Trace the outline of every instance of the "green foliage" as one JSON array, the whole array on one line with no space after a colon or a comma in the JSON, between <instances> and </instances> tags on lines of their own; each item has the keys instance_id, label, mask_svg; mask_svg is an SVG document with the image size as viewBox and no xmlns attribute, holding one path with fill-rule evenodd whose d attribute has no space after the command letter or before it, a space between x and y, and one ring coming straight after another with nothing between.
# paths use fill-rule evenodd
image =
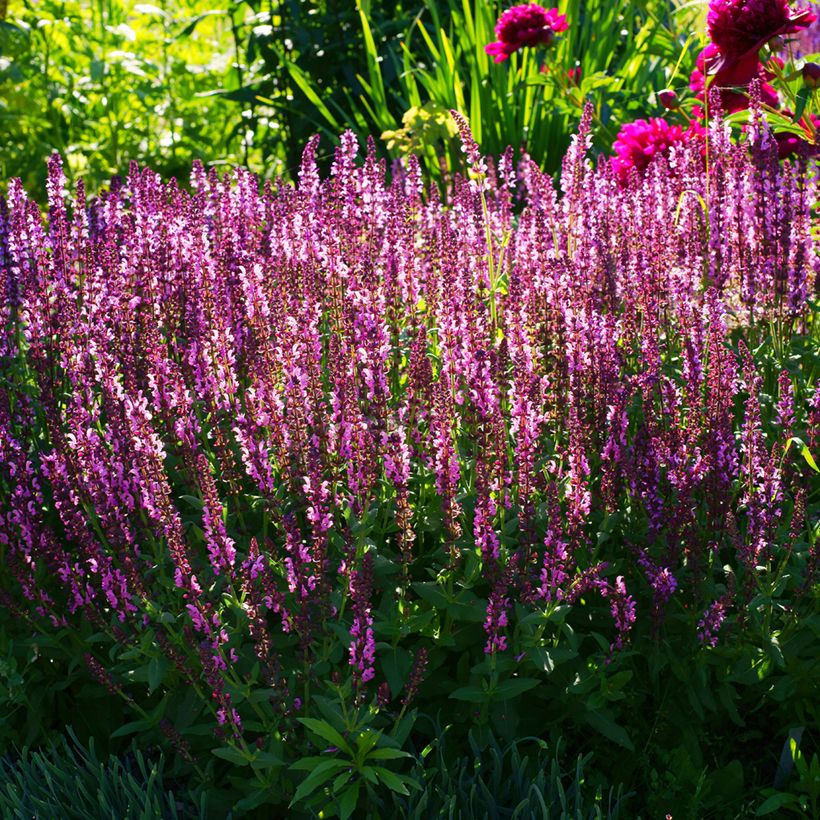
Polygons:
<instances>
[{"instance_id":1,"label":"green foliage","mask_svg":"<svg viewBox=\"0 0 820 820\"><path fill-rule=\"evenodd\" d=\"M13 2L0 25L0 124L4 144L0 159L0 177L4 182L18 175L30 189L43 191L45 161L55 149L65 157L70 177L85 176L88 188L97 188L113 174L125 174L132 159L150 165L167 176L185 175L194 157L210 163L245 163L263 171L261 154L254 149L242 110L222 93L208 96L202 93L217 87L221 91L242 84L231 62L231 21L203 0L177 0L159 5L125 0L121 2L62 0L23 1L19 6Z\"/></svg>"},{"instance_id":2,"label":"green foliage","mask_svg":"<svg viewBox=\"0 0 820 820\"><path fill-rule=\"evenodd\" d=\"M797 738L791 736L788 741L789 767L794 770L788 791L768 789L763 792L766 799L757 810L756 816L769 816L781 810L787 810L789 815L807 818L816 818L820 812L820 760L815 753L808 762L800 750Z\"/></svg>"},{"instance_id":3,"label":"green foliage","mask_svg":"<svg viewBox=\"0 0 820 820\"><path fill-rule=\"evenodd\" d=\"M428 172L439 177L442 163L449 170L460 167L460 144L438 123L437 112L455 108L469 117L473 132L486 153L499 156L508 145L523 146L539 164L553 172L558 169L585 99L592 99L602 146L609 147L620 124L659 110L651 94L675 82L684 85L695 56L691 33L692 13L688 7L678 8L667 0L637 0L627 3L584 3L568 0L557 5L568 16L569 28L549 50L522 49L506 63L495 64L483 47L494 39L495 22L507 4L449 0L445 3L424 0L418 8L406 7L413 15L400 36L377 15L377 4L357 2L365 66L356 76L357 83L342 84L346 100L319 105L322 83L297 63L279 57L295 88L294 106L309 104L312 115L320 115L320 125L334 133L347 126L361 134L380 133L393 157L412 152L422 156Z\"/></svg>"},{"instance_id":4,"label":"green foliage","mask_svg":"<svg viewBox=\"0 0 820 820\"><path fill-rule=\"evenodd\" d=\"M592 755L579 756L573 769L563 770L561 763L561 741L557 742L553 752L545 741L535 738L520 738L503 747L492 732L471 732L469 738L469 754L452 758L447 753L446 733L438 731L437 737L422 753L423 761L417 764L411 775L421 786L420 790L404 798L394 797L390 815L413 820L429 817L538 818L560 820L615 819L624 816L623 811L629 799L622 787L610 789L604 800L602 786L593 787L587 783L585 770Z\"/></svg>"},{"instance_id":5,"label":"green foliage","mask_svg":"<svg viewBox=\"0 0 820 820\"><path fill-rule=\"evenodd\" d=\"M112 757L100 759L91 740L86 747L78 741L73 731L69 728L70 741L65 738L49 749L34 751L26 748L18 755L13 754L0 758L0 815L8 820L27 820L32 817L59 817L68 820L88 820L92 818L115 818L119 820L152 820L159 817L176 820L206 816L204 795L197 808L190 800L183 801L174 795L165 777L163 756L151 763L136 747L122 758Z\"/></svg>"}]
</instances>

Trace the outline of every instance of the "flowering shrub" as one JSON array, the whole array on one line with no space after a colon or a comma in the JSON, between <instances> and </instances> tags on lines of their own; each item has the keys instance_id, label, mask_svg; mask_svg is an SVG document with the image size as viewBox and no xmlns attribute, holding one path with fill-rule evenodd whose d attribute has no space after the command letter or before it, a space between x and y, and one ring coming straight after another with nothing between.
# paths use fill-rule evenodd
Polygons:
<instances>
[{"instance_id":1,"label":"flowering shrub","mask_svg":"<svg viewBox=\"0 0 820 820\"><path fill-rule=\"evenodd\" d=\"M316 171L316 139L305 150L298 185L264 184L240 168L222 177L194 166L190 192L137 166L90 202L81 188L68 200L59 158L50 161L47 223L15 180L0 208L0 271L3 280L0 403L0 590L17 618L85 665L91 678L136 714L117 734L138 733L175 751L176 759L238 813L266 804L349 814L414 786L396 767L430 741L418 714L446 712L462 740L468 728L567 734L578 747L643 749L692 732L690 711L679 703L645 723L640 717L658 679L683 680L697 712L718 695L737 713L746 657L776 629L793 670L802 668L804 642L786 643L814 598L820 388L813 359L796 355L794 345L816 343L817 248L810 229L818 192L817 165L778 162L776 142L758 117L748 146L734 145L721 121L711 123L709 185L697 140L647 156L643 176L587 163L591 112L587 109L556 188L527 156L516 167L509 151L496 164L481 155L463 119L457 120L470 167L469 179L455 179L448 203L426 188L413 158L388 182L371 152L360 166L354 136L344 135L328 180ZM638 753L612 759L613 782L649 777ZM680 671L683 656L702 658L701 678ZM755 648L720 661L721 642ZM794 690L786 702L810 709L811 695Z\"/></svg>"}]
</instances>

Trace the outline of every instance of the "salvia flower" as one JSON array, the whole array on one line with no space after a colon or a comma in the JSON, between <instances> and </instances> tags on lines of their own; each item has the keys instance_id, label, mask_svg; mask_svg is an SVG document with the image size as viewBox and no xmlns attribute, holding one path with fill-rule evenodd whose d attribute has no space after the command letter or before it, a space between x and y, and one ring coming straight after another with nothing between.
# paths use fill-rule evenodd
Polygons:
<instances>
[{"instance_id":1,"label":"salvia flower","mask_svg":"<svg viewBox=\"0 0 820 820\"><path fill-rule=\"evenodd\" d=\"M711 68L716 72L730 65L745 65L756 63L760 49L769 41L777 37L798 33L815 21L816 16L809 8L792 8L786 0L711 0L707 20L709 34L719 53Z\"/></svg>"},{"instance_id":2,"label":"salvia flower","mask_svg":"<svg viewBox=\"0 0 820 820\"><path fill-rule=\"evenodd\" d=\"M498 63L505 61L515 52L524 47L548 46L552 44L557 34L566 30L568 26L566 16L559 13L557 7L548 10L536 4L527 3L507 9L500 17L495 28L497 41L487 44L484 50Z\"/></svg>"},{"instance_id":3,"label":"salvia flower","mask_svg":"<svg viewBox=\"0 0 820 820\"><path fill-rule=\"evenodd\" d=\"M452 109L450 112L456 124L461 142L463 151L467 158L469 165L469 172L472 188L485 191L488 186L487 181L488 169L486 161L482 155L470 128L468 120L459 112Z\"/></svg>"},{"instance_id":4,"label":"salvia flower","mask_svg":"<svg viewBox=\"0 0 820 820\"><path fill-rule=\"evenodd\" d=\"M697 632L699 640L702 644L713 648L717 645L718 639L718 634L722 626L726 616L726 603L724 599L720 599L712 602L703 614L697 625Z\"/></svg>"},{"instance_id":5,"label":"salvia flower","mask_svg":"<svg viewBox=\"0 0 820 820\"><path fill-rule=\"evenodd\" d=\"M403 706L407 706L413 701L417 694L420 686L423 681L428 662L428 652L425 647L421 647L416 653L401 701Z\"/></svg>"}]
</instances>

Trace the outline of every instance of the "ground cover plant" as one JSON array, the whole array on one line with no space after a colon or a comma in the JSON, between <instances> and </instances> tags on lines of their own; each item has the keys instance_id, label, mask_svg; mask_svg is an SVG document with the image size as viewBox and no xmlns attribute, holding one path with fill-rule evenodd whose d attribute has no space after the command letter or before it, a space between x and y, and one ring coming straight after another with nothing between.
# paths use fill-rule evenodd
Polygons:
<instances>
[{"instance_id":1,"label":"ground cover plant","mask_svg":"<svg viewBox=\"0 0 820 820\"><path fill-rule=\"evenodd\" d=\"M296 180L261 180L243 167L221 174L196 162L185 185L137 164L92 192L69 183L58 153L47 163L46 214L16 178L0 203L0 644L1 764L15 786L1 798L18 813L60 798L64 760L81 758L101 804L213 816L270 816L717 817L818 813L818 537L820 533L820 403L817 68L788 38L811 44L812 12L779 2L713 0L687 87L658 90L647 118L621 118L610 157L593 150L594 133L608 127L596 102L587 103L556 178L543 171L544 157L512 150L486 156L462 112L442 108L461 173L433 172L430 153L387 165L374 142L345 131L326 175L318 136L307 142ZM573 14L529 5L508 9L478 47L502 69L554 50L572 30ZM77 736L60 751L21 755L71 724ZM127 743L166 763L152 769Z\"/></svg>"}]
</instances>

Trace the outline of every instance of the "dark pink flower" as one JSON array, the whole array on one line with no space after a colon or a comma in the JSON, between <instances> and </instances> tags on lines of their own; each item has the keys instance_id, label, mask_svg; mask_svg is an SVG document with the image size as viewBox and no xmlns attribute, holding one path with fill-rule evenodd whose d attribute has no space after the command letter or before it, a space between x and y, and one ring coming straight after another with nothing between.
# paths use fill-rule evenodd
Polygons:
<instances>
[{"instance_id":1,"label":"dark pink flower","mask_svg":"<svg viewBox=\"0 0 820 820\"><path fill-rule=\"evenodd\" d=\"M690 88L695 94L696 99L705 101L706 77L708 73L712 75L711 86L720 89L721 105L724 112L730 114L748 108L749 102L748 97L740 89L747 88L752 80L757 76L760 66L756 56L752 60L725 66L712 74L711 69L719 54L718 49L713 43L702 50L697 60L697 65L690 77ZM777 91L765 80L761 85L761 102L771 107L777 107L779 103ZM773 73L765 71L763 79L770 80L774 77ZM697 109L696 116L702 115L702 109Z\"/></svg>"},{"instance_id":2,"label":"dark pink flower","mask_svg":"<svg viewBox=\"0 0 820 820\"><path fill-rule=\"evenodd\" d=\"M667 154L673 146L684 144L703 135L703 128L694 122L686 131L679 125L670 125L664 118L651 118L647 120L640 119L622 126L613 145L616 155L612 160L612 165L622 183L627 182L631 168L635 168L642 175L652 160L657 156Z\"/></svg>"},{"instance_id":3,"label":"dark pink flower","mask_svg":"<svg viewBox=\"0 0 820 820\"><path fill-rule=\"evenodd\" d=\"M566 16L559 13L556 7L548 10L536 4L523 4L511 8L503 12L496 25L495 30L497 41L485 45L485 52L493 57L496 63L506 60L514 52L524 47L549 46L553 41L556 34L565 31L568 26Z\"/></svg>"},{"instance_id":4,"label":"dark pink flower","mask_svg":"<svg viewBox=\"0 0 820 820\"><path fill-rule=\"evenodd\" d=\"M746 63L751 59L756 61L758 53L765 43L779 36L794 34L806 28L817 18L809 8L791 8L787 0L711 0L707 21L710 38L719 51L719 55L710 67L710 73L741 63Z\"/></svg>"}]
</instances>

